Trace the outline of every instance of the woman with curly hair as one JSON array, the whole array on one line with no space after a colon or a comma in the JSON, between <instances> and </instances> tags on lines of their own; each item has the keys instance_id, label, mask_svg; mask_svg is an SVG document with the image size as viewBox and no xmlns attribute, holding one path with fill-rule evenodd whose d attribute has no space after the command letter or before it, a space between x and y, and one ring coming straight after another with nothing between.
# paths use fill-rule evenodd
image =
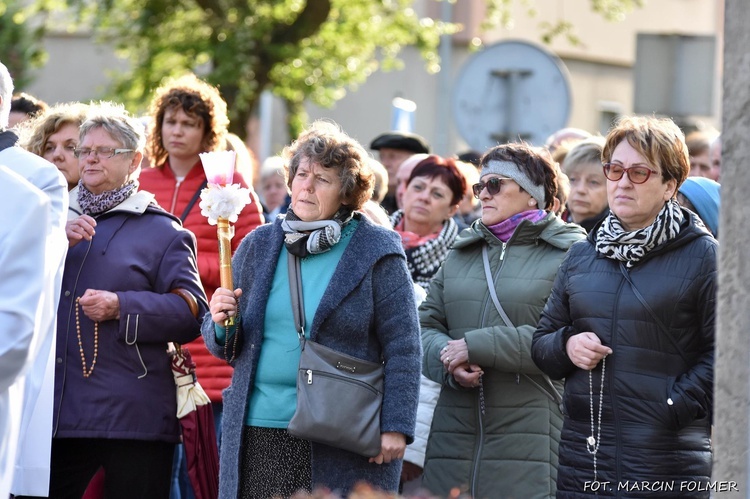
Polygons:
<instances>
[{"instance_id":1,"label":"woman with curly hair","mask_svg":"<svg viewBox=\"0 0 750 499\"><path fill-rule=\"evenodd\" d=\"M313 123L284 153L291 196L289 211L245 238L233 259L235 290L220 288L214 294L201 332L212 354L233 360L233 383L225 393L226 406L220 462L219 496L251 498L288 497L300 490L324 487L345 498L358 480L391 492L397 491L405 447L413 440L419 387L420 343L414 291L399 238L394 232L376 225L358 211L371 196L374 180L364 148L333 124L321 121ZM365 456L325 444L296 438L286 431L297 406L297 373L301 351L292 305L288 267L289 256L299 263L306 329L300 332L312 340L359 359L383 363L385 380L380 417L381 451ZM225 327L225 318L239 316L237 325Z\"/></svg>"},{"instance_id":2,"label":"woman with curly hair","mask_svg":"<svg viewBox=\"0 0 750 499\"><path fill-rule=\"evenodd\" d=\"M153 167L144 170L140 178L142 189L152 192L162 207L182 220L184 227L195 233L198 250L198 269L203 286L209 298L220 285L218 249L216 230L201 213L198 196L208 182L199 157L202 152L225 150L228 123L227 107L217 88L190 74L157 88L150 109L152 120L147 151ZM232 369L227 363L210 355L201 338L187 345L197 366L197 376L212 402L218 431L222 412L222 392L230 383ZM250 186L252 201L242 211L234 227L235 235L232 244L234 251L247 233L263 223L259 200ZM249 187L240 173L235 171L234 182L244 187Z\"/></svg>"}]
</instances>

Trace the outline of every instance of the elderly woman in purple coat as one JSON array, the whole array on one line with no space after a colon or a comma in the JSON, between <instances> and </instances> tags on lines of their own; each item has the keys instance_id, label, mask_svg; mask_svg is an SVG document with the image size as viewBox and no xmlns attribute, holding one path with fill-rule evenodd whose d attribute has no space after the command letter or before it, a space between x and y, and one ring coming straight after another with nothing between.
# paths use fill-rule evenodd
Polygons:
<instances>
[{"instance_id":1,"label":"elderly woman in purple coat","mask_svg":"<svg viewBox=\"0 0 750 499\"><path fill-rule=\"evenodd\" d=\"M109 498L168 498L174 445L179 441L180 430L176 414L175 385L167 352L168 342L185 343L196 338L208 304L197 273L194 235L182 228L179 220L156 205L152 194L137 189L144 139L141 126L117 106L104 104L92 109L80 130L80 141L74 155L78 158L81 178L77 187L70 192L70 215L66 230L69 242L58 312L50 497L81 497L92 476L103 466L105 473L105 495Z\"/></svg>"}]
</instances>

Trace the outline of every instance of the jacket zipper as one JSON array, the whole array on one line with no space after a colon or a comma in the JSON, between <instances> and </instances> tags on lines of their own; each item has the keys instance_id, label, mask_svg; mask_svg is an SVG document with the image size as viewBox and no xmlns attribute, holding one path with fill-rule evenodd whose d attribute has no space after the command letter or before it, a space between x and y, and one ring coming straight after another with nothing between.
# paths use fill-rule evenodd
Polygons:
<instances>
[{"instance_id":1,"label":"jacket zipper","mask_svg":"<svg viewBox=\"0 0 750 499\"><path fill-rule=\"evenodd\" d=\"M323 371L309 369L305 369L305 374L306 384L311 385L314 381L314 377L320 376L331 379L336 381L343 382L359 386L367 389L377 396L380 392L369 384L365 382L349 378L344 376L340 376Z\"/></svg>"},{"instance_id":2,"label":"jacket zipper","mask_svg":"<svg viewBox=\"0 0 750 499\"><path fill-rule=\"evenodd\" d=\"M612 402L612 410L614 425L615 443L617 449L621 448L621 441L619 418L619 412L617 408L617 399L614 395L613 389L615 385L614 380L614 366L611 362L607 369L609 376L607 385L609 390L610 398ZM625 284L625 280L623 278L618 289L613 312L613 319L611 329L611 347L614 352L616 349L617 338L616 334L617 328L616 319L623 288ZM621 476L621 462L619 453L615 455L616 463L615 467L617 480L619 481Z\"/></svg>"},{"instance_id":3,"label":"jacket zipper","mask_svg":"<svg viewBox=\"0 0 750 499\"><path fill-rule=\"evenodd\" d=\"M477 398L476 411L479 430L475 443L475 452L473 461L473 465L471 481L471 497L476 498L478 497L477 490L478 475L479 461L482 454L483 448L484 434L483 417L481 413L481 408L479 402L479 396L477 393Z\"/></svg>"},{"instance_id":4,"label":"jacket zipper","mask_svg":"<svg viewBox=\"0 0 750 499\"><path fill-rule=\"evenodd\" d=\"M169 212L172 214L175 214L178 193L182 182L182 180L176 180L176 182L171 205Z\"/></svg>"}]
</instances>

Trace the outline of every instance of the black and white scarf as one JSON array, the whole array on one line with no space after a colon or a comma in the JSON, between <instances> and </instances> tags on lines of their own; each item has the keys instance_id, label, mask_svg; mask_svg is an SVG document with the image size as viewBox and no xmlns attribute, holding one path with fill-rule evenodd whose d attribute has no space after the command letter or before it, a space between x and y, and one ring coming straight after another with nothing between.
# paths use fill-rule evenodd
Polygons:
<instances>
[{"instance_id":1,"label":"black and white scarf","mask_svg":"<svg viewBox=\"0 0 750 499\"><path fill-rule=\"evenodd\" d=\"M670 199L663 207L652 224L642 229L630 232L626 231L612 211L604 221L597 232L596 251L608 258L624 262L629 269L643 258L647 253L656 247L676 237L679 233L684 218L679 205L675 199Z\"/></svg>"},{"instance_id":2,"label":"black and white scarf","mask_svg":"<svg viewBox=\"0 0 750 499\"><path fill-rule=\"evenodd\" d=\"M285 247L290 253L301 258L328 251L340 240L342 230L353 217L353 212L350 208L342 206L334 215L332 219L304 222L289 208L282 223L282 229L285 234Z\"/></svg>"},{"instance_id":3,"label":"black and white scarf","mask_svg":"<svg viewBox=\"0 0 750 499\"><path fill-rule=\"evenodd\" d=\"M84 214L94 216L105 212L120 204L137 192L139 184L134 180L130 180L119 188L103 192L100 194L94 194L85 187L82 181L79 180L77 200Z\"/></svg>"},{"instance_id":4,"label":"black and white scarf","mask_svg":"<svg viewBox=\"0 0 750 499\"><path fill-rule=\"evenodd\" d=\"M413 282L428 290L431 281L447 256L459 232L457 224L451 217L444 222L439 235L419 246L404 250L407 257L407 266L412 278ZM394 228L401 222L404 214L403 210L399 210L391 216L391 222Z\"/></svg>"}]
</instances>

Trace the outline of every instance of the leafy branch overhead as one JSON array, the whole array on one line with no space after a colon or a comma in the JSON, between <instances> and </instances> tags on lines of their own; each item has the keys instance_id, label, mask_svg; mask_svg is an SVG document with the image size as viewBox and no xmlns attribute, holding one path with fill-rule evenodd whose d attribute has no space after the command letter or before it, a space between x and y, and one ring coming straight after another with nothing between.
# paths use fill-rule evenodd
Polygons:
<instances>
[{"instance_id":1,"label":"leafy branch overhead","mask_svg":"<svg viewBox=\"0 0 750 499\"><path fill-rule=\"evenodd\" d=\"M441 69L437 51L441 35L455 33L461 27L417 15L414 0L40 0L34 4L42 11L52 12L64 6L74 13L79 27L93 26L99 40L114 43L120 56L131 61L132 72L116 76L110 96L124 102L133 110L144 111L153 90L165 79L192 70L218 86L229 105L233 132L244 135L244 126L256 106L262 91L268 89L286 101L289 109L301 113L306 100L327 108L361 84L375 71L399 69L404 65L398 56L405 47L412 46L419 50L430 73ZM488 23L497 25L507 21L514 3L532 5L534 0L488 0ZM592 8L607 17L639 4L641 0L590 0ZM304 119L290 115L290 133L294 137Z\"/></svg>"}]
</instances>

